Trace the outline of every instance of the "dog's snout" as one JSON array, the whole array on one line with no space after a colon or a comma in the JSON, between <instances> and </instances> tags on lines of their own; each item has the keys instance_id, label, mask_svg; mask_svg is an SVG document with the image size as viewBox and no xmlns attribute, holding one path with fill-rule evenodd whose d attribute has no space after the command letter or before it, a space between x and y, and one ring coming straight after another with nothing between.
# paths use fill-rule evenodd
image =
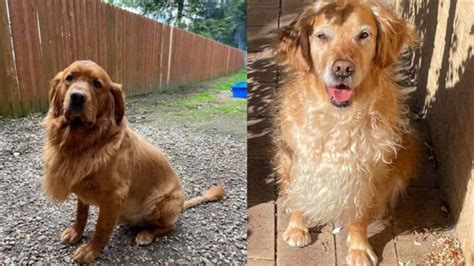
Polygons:
<instances>
[{"instance_id":1,"label":"dog's snout","mask_svg":"<svg viewBox=\"0 0 474 266\"><path fill-rule=\"evenodd\" d=\"M338 60L336 61L335 61L332 67L332 71L335 76L339 78L347 78L351 76L355 71L355 67L353 63L349 61L345 60Z\"/></svg>"},{"instance_id":2,"label":"dog's snout","mask_svg":"<svg viewBox=\"0 0 474 266\"><path fill-rule=\"evenodd\" d=\"M86 100L86 96L84 92L78 91L74 91L70 94L71 106L74 107L82 107L84 103Z\"/></svg>"}]
</instances>

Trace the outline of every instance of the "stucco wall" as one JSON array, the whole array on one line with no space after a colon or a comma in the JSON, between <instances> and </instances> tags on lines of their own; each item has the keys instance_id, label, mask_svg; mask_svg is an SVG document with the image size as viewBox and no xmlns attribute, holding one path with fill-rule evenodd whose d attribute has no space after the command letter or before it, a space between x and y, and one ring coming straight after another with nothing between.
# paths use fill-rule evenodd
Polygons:
<instances>
[{"instance_id":1,"label":"stucco wall","mask_svg":"<svg viewBox=\"0 0 474 266\"><path fill-rule=\"evenodd\" d=\"M456 232L462 244L466 261L470 265L474 265L474 171L473 164L474 142L474 60L473 56L474 36L474 0L398 0L392 2L400 13L407 19L411 21L422 39L420 46L415 52L414 65L418 67L417 73L418 79L415 96L423 115L428 121L438 165L437 175L441 186L446 192L452 213L456 222Z\"/></svg>"}]
</instances>

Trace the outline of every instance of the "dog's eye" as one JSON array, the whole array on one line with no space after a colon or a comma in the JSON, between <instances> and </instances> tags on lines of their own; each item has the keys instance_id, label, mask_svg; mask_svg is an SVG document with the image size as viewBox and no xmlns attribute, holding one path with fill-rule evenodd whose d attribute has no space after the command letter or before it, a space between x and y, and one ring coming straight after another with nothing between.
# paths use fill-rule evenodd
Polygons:
<instances>
[{"instance_id":1,"label":"dog's eye","mask_svg":"<svg viewBox=\"0 0 474 266\"><path fill-rule=\"evenodd\" d=\"M67 76L65 80L69 82L73 81L74 77L74 76L70 74L68 75Z\"/></svg>"},{"instance_id":2,"label":"dog's eye","mask_svg":"<svg viewBox=\"0 0 474 266\"><path fill-rule=\"evenodd\" d=\"M102 88L102 85L100 81L96 80L93 82L94 87L98 88Z\"/></svg>"},{"instance_id":3,"label":"dog's eye","mask_svg":"<svg viewBox=\"0 0 474 266\"><path fill-rule=\"evenodd\" d=\"M367 32L361 32L359 35L359 39L361 40L365 39L369 37L369 33Z\"/></svg>"},{"instance_id":4,"label":"dog's eye","mask_svg":"<svg viewBox=\"0 0 474 266\"><path fill-rule=\"evenodd\" d=\"M316 37L321 40L327 40L328 38L328 36L324 33L320 33L316 34Z\"/></svg>"}]
</instances>

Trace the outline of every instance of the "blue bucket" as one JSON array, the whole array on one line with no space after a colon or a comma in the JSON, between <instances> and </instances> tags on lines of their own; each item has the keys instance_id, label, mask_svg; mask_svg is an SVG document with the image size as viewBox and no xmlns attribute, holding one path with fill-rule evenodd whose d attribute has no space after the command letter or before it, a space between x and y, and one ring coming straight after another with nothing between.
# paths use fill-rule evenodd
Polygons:
<instances>
[{"instance_id":1,"label":"blue bucket","mask_svg":"<svg viewBox=\"0 0 474 266\"><path fill-rule=\"evenodd\" d=\"M247 98L247 82L239 82L231 86L232 92L232 97L241 98Z\"/></svg>"}]
</instances>

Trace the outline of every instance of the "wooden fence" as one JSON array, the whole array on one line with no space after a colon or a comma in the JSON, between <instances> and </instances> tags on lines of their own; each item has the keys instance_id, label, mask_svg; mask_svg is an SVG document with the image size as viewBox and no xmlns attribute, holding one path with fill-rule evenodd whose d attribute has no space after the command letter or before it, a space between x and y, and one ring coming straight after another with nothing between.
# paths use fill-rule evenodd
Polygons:
<instances>
[{"instance_id":1,"label":"wooden fence","mask_svg":"<svg viewBox=\"0 0 474 266\"><path fill-rule=\"evenodd\" d=\"M93 60L104 68L115 82L122 83L127 95L143 94L166 88L214 78L236 71L243 66L244 55L242 51L189 32L163 24L95 0L0 0L0 116L18 116L48 109L48 82L57 73L75 60L84 59Z\"/></svg>"}]
</instances>

